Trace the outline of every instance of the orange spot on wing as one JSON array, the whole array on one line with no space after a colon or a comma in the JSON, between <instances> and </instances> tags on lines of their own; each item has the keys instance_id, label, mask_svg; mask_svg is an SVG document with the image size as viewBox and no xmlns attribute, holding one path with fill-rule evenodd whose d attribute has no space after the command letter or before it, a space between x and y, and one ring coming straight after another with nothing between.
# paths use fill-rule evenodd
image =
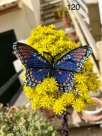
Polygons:
<instances>
[{"instance_id":1,"label":"orange spot on wing","mask_svg":"<svg viewBox=\"0 0 102 136\"><path fill-rule=\"evenodd\" d=\"M70 78L67 78L66 83L68 83L69 79Z\"/></svg>"},{"instance_id":2,"label":"orange spot on wing","mask_svg":"<svg viewBox=\"0 0 102 136\"><path fill-rule=\"evenodd\" d=\"M18 46L19 50L21 47L22 46Z\"/></svg>"},{"instance_id":3,"label":"orange spot on wing","mask_svg":"<svg viewBox=\"0 0 102 136\"><path fill-rule=\"evenodd\" d=\"M86 49L83 49L84 52L86 52Z\"/></svg>"},{"instance_id":4,"label":"orange spot on wing","mask_svg":"<svg viewBox=\"0 0 102 136\"><path fill-rule=\"evenodd\" d=\"M81 59L82 57L83 56L78 57Z\"/></svg>"},{"instance_id":5,"label":"orange spot on wing","mask_svg":"<svg viewBox=\"0 0 102 136\"><path fill-rule=\"evenodd\" d=\"M30 71L30 75L32 75L32 71Z\"/></svg>"},{"instance_id":6,"label":"orange spot on wing","mask_svg":"<svg viewBox=\"0 0 102 136\"><path fill-rule=\"evenodd\" d=\"M59 86L64 86L61 84L59 84Z\"/></svg>"},{"instance_id":7,"label":"orange spot on wing","mask_svg":"<svg viewBox=\"0 0 102 136\"><path fill-rule=\"evenodd\" d=\"M70 73L67 75L70 76ZM67 77L67 79L68 79L68 78Z\"/></svg>"},{"instance_id":8,"label":"orange spot on wing","mask_svg":"<svg viewBox=\"0 0 102 136\"><path fill-rule=\"evenodd\" d=\"M39 85L41 82L42 81L38 81Z\"/></svg>"},{"instance_id":9,"label":"orange spot on wing","mask_svg":"<svg viewBox=\"0 0 102 136\"><path fill-rule=\"evenodd\" d=\"M66 83L64 83L63 86L66 86Z\"/></svg>"},{"instance_id":10,"label":"orange spot on wing","mask_svg":"<svg viewBox=\"0 0 102 136\"><path fill-rule=\"evenodd\" d=\"M43 61L42 57L40 60L41 61Z\"/></svg>"},{"instance_id":11,"label":"orange spot on wing","mask_svg":"<svg viewBox=\"0 0 102 136\"><path fill-rule=\"evenodd\" d=\"M25 60L25 64L27 61L28 60Z\"/></svg>"},{"instance_id":12,"label":"orange spot on wing","mask_svg":"<svg viewBox=\"0 0 102 136\"><path fill-rule=\"evenodd\" d=\"M64 61L62 58L61 60L62 64Z\"/></svg>"},{"instance_id":13,"label":"orange spot on wing","mask_svg":"<svg viewBox=\"0 0 102 136\"><path fill-rule=\"evenodd\" d=\"M38 80L35 80L35 82L38 82Z\"/></svg>"},{"instance_id":14,"label":"orange spot on wing","mask_svg":"<svg viewBox=\"0 0 102 136\"><path fill-rule=\"evenodd\" d=\"M30 79L33 81L36 79L32 78Z\"/></svg>"},{"instance_id":15,"label":"orange spot on wing","mask_svg":"<svg viewBox=\"0 0 102 136\"><path fill-rule=\"evenodd\" d=\"M20 49L19 51L21 52L25 50Z\"/></svg>"},{"instance_id":16,"label":"orange spot on wing","mask_svg":"<svg viewBox=\"0 0 102 136\"><path fill-rule=\"evenodd\" d=\"M86 51L85 53L80 54L82 55L85 55Z\"/></svg>"},{"instance_id":17,"label":"orange spot on wing","mask_svg":"<svg viewBox=\"0 0 102 136\"><path fill-rule=\"evenodd\" d=\"M78 66L79 66L79 63L75 64Z\"/></svg>"},{"instance_id":18,"label":"orange spot on wing","mask_svg":"<svg viewBox=\"0 0 102 136\"><path fill-rule=\"evenodd\" d=\"M62 72L60 71L57 73L62 74Z\"/></svg>"}]
</instances>

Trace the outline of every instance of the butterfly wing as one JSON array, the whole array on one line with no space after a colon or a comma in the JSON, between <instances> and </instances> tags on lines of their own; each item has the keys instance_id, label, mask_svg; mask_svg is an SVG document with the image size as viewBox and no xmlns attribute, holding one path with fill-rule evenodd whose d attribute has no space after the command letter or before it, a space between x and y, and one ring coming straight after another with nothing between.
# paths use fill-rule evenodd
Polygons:
<instances>
[{"instance_id":1,"label":"butterfly wing","mask_svg":"<svg viewBox=\"0 0 102 136\"><path fill-rule=\"evenodd\" d=\"M73 86L74 82L74 74L72 72L64 70L57 69L53 69L52 73L53 71L53 75L57 81L59 85L59 91L62 92L69 92Z\"/></svg>"},{"instance_id":2,"label":"butterfly wing","mask_svg":"<svg viewBox=\"0 0 102 136\"><path fill-rule=\"evenodd\" d=\"M26 73L26 85L29 86L35 87L36 85L41 83L44 79L48 73L50 69L48 68L27 68Z\"/></svg>"},{"instance_id":3,"label":"butterfly wing","mask_svg":"<svg viewBox=\"0 0 102 136\"><path fill-rule=\"evenodd\" d=\"M58 60L55 64L53 68L53 75L57 81L59 85L59 91L65 92L69 92L73 86L74 82L74 73L72 72L79 72L81 68L82 67L84 62L88 56L92 53L92 49L88 46L82 46L80 47L75 49L67 53Z\"/></svg>"},{"instance_id":4,"label":"butterfly wing","mask_svg":"<svg viewBox=\"0 0 102 136\"><path fill-rule=\"evenodd\" d=\"M67 53L63 56L55 63L54 68L56 68L64 70L68 70L74 72L79 72L80 71L82 67L84 62L88 56L92 53L92 51L91 47L90 47L86 45L87 46L82 46L75 49Z\"/></svg>"},{"instance_id":5,"label":"butterfly wing","mask_svg":"<svg viewBox=\"0 0 102 136\"><path fill-rule=\"evenodd\" d=\"M50 67L50 63L46 60L46 58L42 56L42 55L37 52L39 51L37 51L31 47L23 43L15 42L13 45L14 52L15 50L17 54L18 54L23 65L27 68L38 67L36 68L41 67Z\"/></svg>"},{"instance_id":6,"label":"butterfly wing","mask_svg":"<svg viewBox=\"0 0 102 136\"><path fill-rule=\"evenodd\" d=\"M19 56L22 63L26 68L26 84L30 86L34 86L33 87L40 83L41 83L48 73L50 69L50 63L45 59L47 58L45 58L34 49L27 45L22 43L17 42L13 44L13 48Z\"/></svg>"}]
</instances>

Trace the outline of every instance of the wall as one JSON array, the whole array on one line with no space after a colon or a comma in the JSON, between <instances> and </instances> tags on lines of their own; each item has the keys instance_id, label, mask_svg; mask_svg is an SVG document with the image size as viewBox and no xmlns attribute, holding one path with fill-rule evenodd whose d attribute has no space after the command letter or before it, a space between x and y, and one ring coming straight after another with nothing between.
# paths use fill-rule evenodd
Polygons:
<instances>
[{"instance_id":1,"label":"wall","mask_svg":"<svg viewBox=\"0 0 102 136\"><path fill-rule=\"evenodd\" d=\"M36 13L34 12L37 12L38 14L39 5L37 2L37 6L36 3L33 3L31 2L36 0L22 0L22 8L18 10L14 11L11 12L0 16L0 33L13 29L14 29L14 30L17 40L27 39L30 33L30 30L34 28L38 25L39 25L40 22L38 21L39 19L39 15L38 15L39 14L35 15ZM36 9L34 9L34 8L36 5ZM32 5L35 4L34 6ZM36 17L38 16L38 18Z\"/></svg>"},{"instance_id":2,"label":"wall","mask_svg":"<svg viewBox=\"0 0 102 136\"><path fill-rule=\"evenodd\" d=\"M38 25L39 23L40 25L40 0L31 0L34 11L36 20Z\"/></svg>"},{"instance_id":3,"label":"wall","mask_svg":"<svg viewBox=\"0 0 102 136\"><path fill-rule=\"evenodd\" d=\"M101 24L102 26L102 0L98 0L99 11L100 15Z\"/></svg>"}]
</instances>

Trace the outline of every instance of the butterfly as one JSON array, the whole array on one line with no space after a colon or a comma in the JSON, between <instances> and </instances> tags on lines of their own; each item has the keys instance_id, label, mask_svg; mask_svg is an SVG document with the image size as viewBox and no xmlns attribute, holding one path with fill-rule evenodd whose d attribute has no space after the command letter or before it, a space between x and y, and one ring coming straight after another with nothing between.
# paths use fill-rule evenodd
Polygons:
<instances>
[{"instance_id":1,"label":"butterfly","mask_svg":"<svg viewBox=\"0 0 102 136\"><path fill-rule=\"evenodd\" d=\"M70 51L65 54L59 59L54 63L54 60L57 55L53 57L50 53L44 52L47 54L51 56L52 57L52 61L50 62L43 56L42 55L38 53L38 51L28 45L27 45L23 43L16 42L13 44L13 48L19 56L22 63L26 68L26 85L28 86L35 87L43 81L44 79L48 74L49 72L49 75L54 77L55 78L57 82L59 87L59 91L62 92L69 92L72 88L74 84L74 72L79 72L81 69L86 59L92 52L92 51L91 47L87 46L81 46Z\"/></svg>"}]
</instances>

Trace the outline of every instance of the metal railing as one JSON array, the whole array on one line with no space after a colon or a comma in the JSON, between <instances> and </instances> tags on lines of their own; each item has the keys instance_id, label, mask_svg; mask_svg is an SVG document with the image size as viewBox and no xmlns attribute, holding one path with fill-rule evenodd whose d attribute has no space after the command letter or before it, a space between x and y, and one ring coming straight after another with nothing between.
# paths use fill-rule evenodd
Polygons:
<instances>
[{"instance_id":1,"label":"metal railing","mask_svg":"<svg viewBox=\"0 0 102 136\"><path fill-rule=\"evenodd\" d=\"M16 81L23 70L20 70L20 71L10 78L0 89L0 96L2 96L11 85ZM19 90L17 92L13 97L9 103L12 104L13 104L13 103L17 97L17 95L18 97L23 88L23 86L20 86Z\"/></svg>"}]
</instances>

